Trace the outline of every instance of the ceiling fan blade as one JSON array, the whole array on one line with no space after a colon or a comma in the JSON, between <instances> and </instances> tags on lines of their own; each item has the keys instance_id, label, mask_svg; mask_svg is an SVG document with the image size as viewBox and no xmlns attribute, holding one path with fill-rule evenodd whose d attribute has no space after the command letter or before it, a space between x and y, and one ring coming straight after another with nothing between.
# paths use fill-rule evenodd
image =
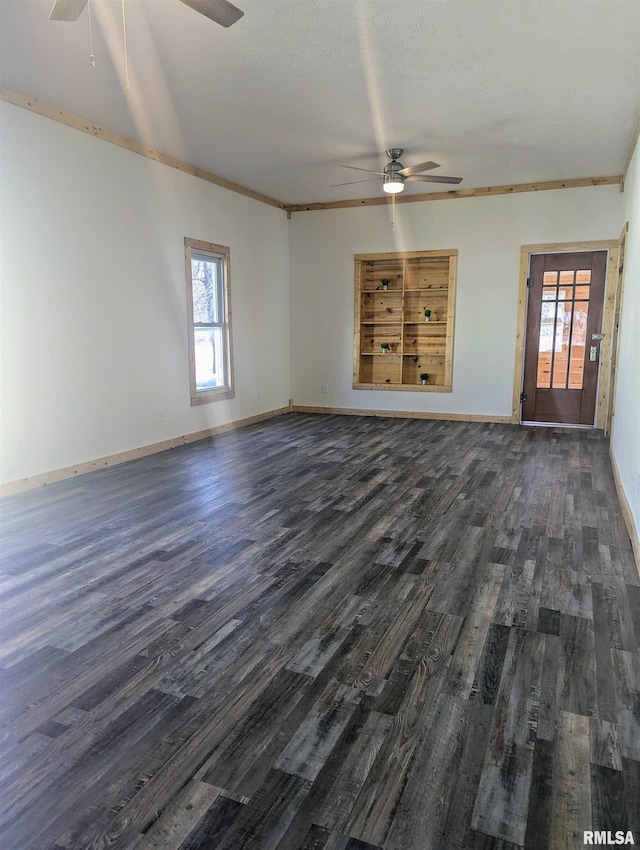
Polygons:
<instances>
[{"instance_id":1,"label":"ceiling fan blade","mask_svg":"<svg viewBox=\"0 0 640 850\"><path fill-rule=\"evenodd\" d=\"M377 174L375 175L385 176L383 172L376 171L353 166L344 165L340 167L356 170L363 171L368 173Z\"/></svg>"},{"instance_id":2,"label":"ceiling fan blade","mask_svg":"<svg viewBox=\"0 0 640 850\"><path fill-rule=\"evenodd\" d=\"M185 4L208 18L224 27L229 27L237 21L244 15L243 11L239 9L227 0L180 0Z\"/></svg>"},{"instance_id":3,"label":"ceiling fan blade","mask_svg":"<svg viewBox=\"0 0 640 850\"><path fill-rule=\"evenodd\" d=\"M362 180L353 181L349 181L344 183L334 184L330 187L334 187L347 185L351 185L356 183L369 182L373 180L377 180L380 178L376 177L371 177L373 178L366 178Z\"/></svg>"},{"instance_id":4,"label":"ceiling fan blade","mask_svg":"<svg viewBox=\"0 0 640 850\"><path fill-rule=\"evenodd\" d=\"M88 0L56 0L50 14L50 20L61 21L76 21L87 4Z\"/></svg>"},{"instance_id":5,"label":"ceiling fan blade","mask_svg":"<svg viewBox=\"0 0 640 850\"><path fill-rule=\"evenodd\" d=\"M432 161L426 161L401 169L398 173L406 177L412 175L439 167L439 164Z\"/></svg>"},{"instance_id":6,"label":"ceiling fan blade","mask_svg":"<svg viewBox=\"0 0 640 850\"><path fill-rule=\"evenodd\" d=\"M459 177L454 177L431 175L411 175L405 178L406 181L417 181L438 183L459 184L463 178Z\"/></svg>"}]
</instances>

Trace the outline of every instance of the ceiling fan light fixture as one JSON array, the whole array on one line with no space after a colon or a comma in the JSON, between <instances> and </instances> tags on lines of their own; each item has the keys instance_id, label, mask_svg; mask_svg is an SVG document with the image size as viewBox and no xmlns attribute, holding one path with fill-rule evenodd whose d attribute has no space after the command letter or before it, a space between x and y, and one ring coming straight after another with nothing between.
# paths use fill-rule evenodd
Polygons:
<instances>
[{"instance_id":1,"label":"ceiling fan light fixture","mask_svg":"<svg viewBox=\"0 0 640 850\"><path fill-rule=\"evenodd\" d=\"M402 192L404 188L404 178L396 174L385 175L383 179L383 187L384 191L390 194L396 194Z\"/></svg>"}]
</instances>

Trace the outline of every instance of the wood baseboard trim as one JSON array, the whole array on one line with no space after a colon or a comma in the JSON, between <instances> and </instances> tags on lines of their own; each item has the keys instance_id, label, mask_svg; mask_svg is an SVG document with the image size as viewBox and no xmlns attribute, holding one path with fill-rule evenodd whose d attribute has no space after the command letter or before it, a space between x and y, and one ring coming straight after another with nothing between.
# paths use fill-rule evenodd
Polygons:
<instances>
[{"instance_id":1,"label":"wood baseboard trim","mask_svg":"<svg viewBox=\"0 0 640 850\"><path fill-rule=\"evenodd\" d=\"M506 424L512 424L512 416L499 416L468 414L425 412L421 411L401 411L366 409L358 409L335 407L318 407L292 404L292 411L296 412L320 414L332 414L400 418L431 419L454 421L487 422Z\"/></svg>"},{"instance_id":2,"label":"wood baseboard trim","mask_svg":"<svg viewBox=\"0 0 640 850\"><path fill-rule=\"evenodd\" d=\"M610 445L610 457L614 480L617 493L620 503L624 520L631 543L634 557L639 576L640 576L640 537L639 532L635 525L630 505L625 491L623 487L615 456Z\"/></svg>"},{"instance_id":3,"label":"wood baseboard trim","mask_svg":"<svg viewBox=\"0 0 640 850\"><path fill-rule=\"evenodd\" d=\"M0 497L9 496L89 473L104 468L165 451L253 424L291 412L290 405L238 420L144 446L128 450L74 465L0 485Z\"/></svg>"}]
</instances>

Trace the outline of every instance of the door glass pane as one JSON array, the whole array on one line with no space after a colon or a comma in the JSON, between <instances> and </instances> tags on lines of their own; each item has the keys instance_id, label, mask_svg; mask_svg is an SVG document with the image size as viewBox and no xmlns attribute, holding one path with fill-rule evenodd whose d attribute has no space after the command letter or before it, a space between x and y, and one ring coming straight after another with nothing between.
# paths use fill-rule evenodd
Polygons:
<instances>
[{"instance_id":1,"label":"door glass pane","mask_svg":"<svg viewBox=\"0 0 640 850\"><path fill-rule=\"evenodd\" d=\"M572 312L572 302L558 304L557 319L556 318L554 353L553 362L552 388L558 388L562 389L566 388L567 379Z\"/></svg>"},{"instance_id":2,"label":"door glass pane","mask_svg":"<svg viewBox=\"0 0 640 850\"><path fill-rule=\"evenodd\" d=\"M558 279L558 273L553 271L544 272L543 277L543 286L556 286Z\"/></svg>"},{"instance_id":3,"label":"door glass pane","mask_svg":"<svg viewBox=\"0 0 640 850\"><path fill-rule=\"evenodd\" d=\"M537 371L537 387L544 389L582 389L586 346L590 270L575 273L578 285L574 286L574 271L544 272L544 282L549 284L558 279L558 287L548 285L543 287Z\"/></svg>"},{"instance_id":4,"label":"door glass pane","mask_svg":"<svg viewBox=\"0 0 640 850\"><path fill-rule=\"evenodd\" d=\"M551 366L556 310L555 297L553 301L543 300L542 305L539 344L537 378L537 387L542 388L549 388L551 385ZM553 291L555 296L555 288Z\"/></svg>"},{"instance_id":5,"label":"door glass pane","mask_svg":"<svg viewBox=\"0 0 640 850\"><path fill-rule=\"evenodd\" d=\"M587 332L588 302L575 302L574 309L573 329L571 342L570 357L569 389L582 389L583 383L583 378Z\"/></svg>"},{"instance_id":6,"label":"door glass pane","mask_svg":"<svg viewBox=\"0 0 640 850\"><path fill-rule=\"evenodd\" d=\"M211 389L225 386L225 363L223 341L223 327L214 327L212 328L194 328L194 335L195 367L196 373L196 390Z\"/></svg>"}]
</instances>

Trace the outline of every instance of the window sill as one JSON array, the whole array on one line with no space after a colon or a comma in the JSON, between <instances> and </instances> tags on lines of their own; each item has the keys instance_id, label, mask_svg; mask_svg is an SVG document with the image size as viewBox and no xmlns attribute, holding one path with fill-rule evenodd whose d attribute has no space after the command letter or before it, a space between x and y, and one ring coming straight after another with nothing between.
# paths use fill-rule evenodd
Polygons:
<instances>
[{"instance_id":1,"label":"window sill","mask_svg":"<svg viewBox=\"0 0 640 850\"><path fill-rule=\"evenodd\" d=\"M191 406L205 404L221 400L235 397L235 390L232 388L219 388L221 389L197 393L197 394L191 397Z\"/></svg>"}]
</instances>

